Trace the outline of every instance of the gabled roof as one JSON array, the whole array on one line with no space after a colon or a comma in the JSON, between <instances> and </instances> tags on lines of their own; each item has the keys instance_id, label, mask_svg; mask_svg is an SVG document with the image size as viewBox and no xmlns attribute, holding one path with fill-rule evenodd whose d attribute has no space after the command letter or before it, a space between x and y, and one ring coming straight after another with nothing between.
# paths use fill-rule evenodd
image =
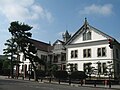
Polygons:
<instances>
[{"instance_id":1,"label":"gabled roof","mask_svg":"<svg viewBox=\"0 0 120 90\"><path fill-rule=\"evenodd\" d=\"M30 39L30 40L38 50L44 51L48 52L52 50L52 46L49 44L41 41L33 40L35 39Z\"/></svg>"},{"instance_id":2,"label":"gabled roof","mask_svg":"<svg viewBox=\"0 0 120 90\"><path fill-rule=\"evenodd\" d=\"M86 29L89 28L100 34L109 39L112 39L113 41L116 40L112 37L99 30L94 27L90 25L89 24L87 21L86 17L85 20L85 21L81 28L67 41L65 45L68 45L79 35Z\"/></svg>"},{"instance_id":3,"label":"gabled roof","mask_svg":"<svg viewBox=\"0 0 120 90\"><path fill-rule=\"evenodd\" d=\"M53 43L53 47L56 43L60 42L62 45L66 43L65 42L58 39Z\"/></svg>"}]
</instances>

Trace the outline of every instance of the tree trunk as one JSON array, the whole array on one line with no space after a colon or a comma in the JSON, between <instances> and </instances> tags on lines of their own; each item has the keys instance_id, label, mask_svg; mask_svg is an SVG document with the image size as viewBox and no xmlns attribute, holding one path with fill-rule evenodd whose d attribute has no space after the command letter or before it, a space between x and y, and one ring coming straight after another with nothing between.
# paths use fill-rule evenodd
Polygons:
<instances>
[{"instance_id":1,"label":"tree trunk","mask_svg":"<svg viewBox=\"0 0 120 90\"><path fill-rule=\"evenodd\" d=\"M38 81L37 74L37 72L35 64L34 64L32 55L28 52L28 53L27 55L24 51L24 55L26 59L26 56L28 56L27 60L28 58L33 68L34 72L34 80L37 81Z\"/></svg>"},{"instance_id":2,"label":"tree trunk","mask_svg":"<svg viewBox=\"0 0 120 90\"><path fill-rule=\"evenodd\" d=\"M29 59L33 68L34 72L34 80L37 81L38 81L37 72L36 68L33 61L30 59Z\"/></svg>"},{"instance_id":3,"label":"tree trunk","mask_svg":"<svg viewBox=\"0 0 120 90\"><path fill-rule=\"evenodd\" d=\"M13 67L13 63L12 59L13 61L13 56L11 54L11 58L10 63L11 64L10 73L11 78L14 78L13 73L14 72Z\"/></svg>"},{"instance_id":4,"label":"tree trunk","mask_svg":"<svg viewBox=\"0 0 120 90\"><path fill-rule=\"evenodd\" d=\"M34 71L34 80L37 81L38 81L37 72L36 67L33 65L32 64Z\"/></svg>"}]
</instances>

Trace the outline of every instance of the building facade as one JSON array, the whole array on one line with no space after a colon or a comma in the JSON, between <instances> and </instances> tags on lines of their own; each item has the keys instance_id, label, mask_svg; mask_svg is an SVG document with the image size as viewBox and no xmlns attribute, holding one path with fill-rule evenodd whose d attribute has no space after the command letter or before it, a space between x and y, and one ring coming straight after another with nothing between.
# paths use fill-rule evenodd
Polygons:
<instances>
[{"instance_id":1,"label":"building facade","mask_svg":"<svg viewBox=\"0 0 120 90\"><path fill-rule=\"evenodd\" d=\"M42 65L36 62L36 66L38 70L46 70L47 68L46 64L50 61L49 54L50 53L52 48L50 44L43 42L37 40L31 39L31 41L36 48L37 49L37 53L36 54L39 58L39 59L44 61L45 62L47 63L44 65ZM22 62L19 67L20 71L19 69L19 73L24 75L25 78L28 73L31 73L32 69L33 70L30 62L29 59L25 59L23 53L20 53L20 61Z\"/></svg>"},{"instance_id":2,"label":"building facade","mask_svg":"<svg viewBox=\"0 0 120 90\"><path fill-rule=\"evenodd\" d=\"M108 77L111 73L111 77L116 78L118 78L120 75L120 45L115 39L108 35L95 28L88 24L87 19L85 19L85 21L83 25L69 40L66 44L66 53L67 65L76 69L77 70L81 71L85 71L86 73L86 74L98 77ZM109 40L111 40L113 45L110 49L109 45Z\"/></svg>"},{"instance_id":3,"label":"building facade","mask_svg":"<svg viewBox=\"0 0 120 90\"><path fill-rule=\"evenodd\" d=\"M85 19L85 21L81 28L73 35L72 36L66 31L63 35L63 40L56 40L53 45L48 44L40 41L33 40L34 44L37 48L38 51L37 52L38 57L45 61L50 63L52 65L56 65L58 66L58 70L63 70L72 71L76 70L81 71L85 71L86 73L87 74L94 77L108 77L111 75L112 78L119 78L120 76L120 43L118 42L112 37L99 30L92 26L87 22L87 19ZM30 65L29 67L30 63L29 60L24 61L24 58L21 54L21 60L25 62L21 64L20 69L23 70L23 65L28 65L24 67L27 69L28 72ZM108 45L112 42L112 46ZM44 67L43 67L39 66L39 68L46 68Z\"/></svg>"},{"instance_id":4,"label":"building facade","mask_svg":"<svg viewBox=\"0 0 120 90\"><path fill-rule=\"evenodd\" d=\"M66 32L62 34L63 38L63 40L58 40L60 39L56 40L53 44L52 55L52 64L57 65L58 66L58 70L66 70L66 52L65 43L69 40L71 36L66 29Z\"/></svg>"}]
</instances>

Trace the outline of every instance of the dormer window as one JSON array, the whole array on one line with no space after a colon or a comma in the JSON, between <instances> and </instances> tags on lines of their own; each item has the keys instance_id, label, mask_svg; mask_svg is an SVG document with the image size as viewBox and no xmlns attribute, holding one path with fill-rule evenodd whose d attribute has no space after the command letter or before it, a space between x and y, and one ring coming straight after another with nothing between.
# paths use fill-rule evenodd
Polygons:
<instances>
[{"instance_id":1,"label":"dormer window","mask_svg":"<svg viewBox=\"0 0 120 90\"><path fill-rule=\"evenodd\" d=\"M91 40L91 31L86 30L83 34L83 41L87 40Z\"/></svg>"}]
</instances>

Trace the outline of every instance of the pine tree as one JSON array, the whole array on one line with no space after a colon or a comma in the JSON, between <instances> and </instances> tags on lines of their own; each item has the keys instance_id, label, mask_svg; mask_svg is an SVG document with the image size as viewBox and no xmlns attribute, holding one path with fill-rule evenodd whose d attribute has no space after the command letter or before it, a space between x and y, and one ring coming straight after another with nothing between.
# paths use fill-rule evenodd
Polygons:
<instances>
[{"instance_id":1,"label":"pine tree","mask_svg":"<svg viewBox=\"0 0 120 90\"><path fill-rule=\"evenodd\" d=\"M23 23L20 23L17 21L13 22L11 22L9 29L9 31L15 40L20 51L21 52L24 54L25 59L29 59L34 70L34 78L36 82L38 80L37 75L36 68L36 64L33 62L35 62L35 58L38 56L36 56L37 50L33 43L32 44L30 37L31 39L32 33L28 32L32 29L32 27L28 25Z\"/></svg>"},{"instance_id":2,"label":"pine tree","mask_svg":"<svg viewBox=\"0 0 120 90\"><path fill-rule=\"evenodd\" d=\"M14 77L13 74L14 62L16 58L15 56L17 51L17 47L15 43L15 40L12 36L12 38L7 40L5 44L6 48L7 49L3 49L4 52L2 53L5 54L10 61L10 75L12 79Z\"/></svg>"}]
</instances>

